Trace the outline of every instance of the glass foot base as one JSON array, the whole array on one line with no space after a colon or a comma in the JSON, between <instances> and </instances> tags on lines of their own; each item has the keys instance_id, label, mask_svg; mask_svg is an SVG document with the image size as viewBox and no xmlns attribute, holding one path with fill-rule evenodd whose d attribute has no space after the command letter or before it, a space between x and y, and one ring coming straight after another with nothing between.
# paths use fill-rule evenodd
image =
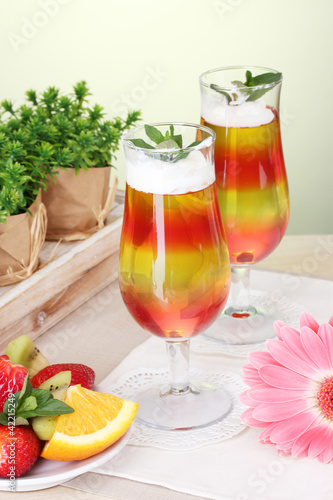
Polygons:
<instances>
[{"instance_id":1,"label":"glass foot base","mask_svg":"<svg viewBox=\"0 0 333 500\"><path fill-rule=\"evenodd\" d=\"M273 324L275 320L284 320L278 311L270 310L266 310L260 307L251 306L246 310L236 310L231 307L227 307L216 321L202 335L212 340L231 345L244 345L261 343L268 339L276 336L274 331Z\"/></svg>"},{"instance_id":2,"label":"glass foot base","mask_svg":"<svg viewBox=\"0 0 333 500\"><path fill-rule=\"evenodd\" d=\"M228 392L220 388L214 387L207 383L193 382L189 391L181 394L173 394L168 387L161 389L154 387L150 388L137 395L136 399L139 403L138 413L136 418L140 422L151 427L163 430L178 431L187 430L205 427L214 424L222 419L232 410L232 400Z\"/></svg>"}]
</instances>

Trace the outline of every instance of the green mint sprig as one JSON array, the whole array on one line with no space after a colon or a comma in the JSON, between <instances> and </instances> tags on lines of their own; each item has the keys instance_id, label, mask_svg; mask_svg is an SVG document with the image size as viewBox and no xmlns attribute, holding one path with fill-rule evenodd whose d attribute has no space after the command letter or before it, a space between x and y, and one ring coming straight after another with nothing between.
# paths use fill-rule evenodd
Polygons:
<instances>
[{"instance_id":1,"label":"green mint sprig","mask_svg":"<svg viewBox=\"0 0 333 500\"><path fill-rule=\"evenodd\" d=\"M245 76L246 80L243 82L236 80L230 82L237 87L241 93L247 96L246 101L254 101L258 99L271 89L271 87L258 88L255 90L251 89L255 87L267 85L277 82L281 79L282 73L274 73L270 72L255 76L252 75L251 71L247 70ZM229 105L233 101L237 101L238 94L232 91L228 92L215 84L211 84L209 87L226 97Z\"/></svg>"},{"instance_id":2,"label":"green mint sprig","mask_svg":"<svg viewBox=\"0 0 333 500\"><path fill-rule=\"evenodd\" d=\"M231 101L235 101L237 98L237 94L230 92L230 93L225 90L222 89L222 88L215 84L210 84L210 88L215 91L223 95L227 98L228 103L229 105Z\"/></svg>"},{"instance_id":3,"label":"green mint sprig","mask_svg":"<svg viewBox=\"0 0 333 500\"><path fill-rule=\"evenodd\" d=\"M48 416L74 413L74 409L62 401L55 399L49 390L34 389L32 386L28 376L27 376L21 391L14 393L12 397L8 398L4 405L3 410L0 414L0 424L5 425L11 425L15 419L15 425L29 425L28 419L37 416Z\"/></svg>"},{"instance_id":4,"label":"green mint sprig","mask_svg":"<svg viewBox=\"0 0 333 500\"><path fill-rule=\"evenodd\" d=\"M159 130L155 127L147 124L144 126L147 137L155 144L155 146L146 142L142 139L128 139L136 146L142 148L151 150L158 149L177 149L188 148L196 146L204 141L195 141L187 146L183 146L183 139L181 134L174 134L174 126L170 124L169 130L166 131L165 135ZM182 159L185 159L191 152L181 152L176 155L172 160L173 163L175 163ZM160 156L161 160L166 161L170 161L170 156L161 154Z\"/></svg>"}]
</instances>

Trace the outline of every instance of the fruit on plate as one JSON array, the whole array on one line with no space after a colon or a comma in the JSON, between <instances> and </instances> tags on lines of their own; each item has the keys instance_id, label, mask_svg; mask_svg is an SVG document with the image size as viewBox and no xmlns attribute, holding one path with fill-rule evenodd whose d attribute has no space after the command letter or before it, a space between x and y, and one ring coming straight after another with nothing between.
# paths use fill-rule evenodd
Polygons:
<instances>
[{"instance_id":1,"label":"fruit on plate","mask_svg":"<svg viewBox=\"0 0 333 500\"><path fill-rule=\"evenodd\" d=\"M69 386L71 382L71 371L64 371L58 373L52 377L41 384L38 389L50 391L54 399L57 399L61 401L65 400L66 393ZM38 416L31 419L31 423L34 430L38 437L42 440L50 440L55 430L57 420L57 416L47 416Z\"/></svg>"},{"instance_id":2,"label":"fruit on plate","mask_svg":"<svg viewBox=\"0 0 333 500\"><path fill-rule=\"evenodd\" d=\"M5 354L0 356L0 473L8 477L8 461L5 448L9 436L18 443L14 451L16 467L15 477L23 475L33 464L39 456L53 460L67 461L84 459L97 454L112 445L127 431L136 416L138 404L107 393L100 393L92 390L95 379L95 372L88 366L76 363L65 363L50 365L28 335L23 335L8 344ZM46 441L41 453L41 441ZM15 431L15 438L11 435Z\"/></svg>"},{"instance_id":3,"label":"fruit on plate","mask_svg":"<svg viewBox=\"0 0 333 500\"><path fill-rule=\"evenodd\" d=\"M47 379L35 388L45 390L49 390L55 399L63 401L65 400L67 390L71 383L71 370L61 371ZM34 388L33 381L32 383Z\"/></svg>"},{"instance_id":4,"label":"fruit on plate","mask_svg":"<svg viewBox=\"0 0 333 500\"><path fill-rule=\"evenodd\" d=\"M87 458L96 454L107 448L121 437L128 429L136 416L138 404L129 400L125 400L111 394L92 391L85 388L80 385L69 386L65 400L66 404L72 407L75 411L69 415L62 415L58 417L54 434L51 439L47 441L40 455L47 459L64 461L79 460Z\"/></svg>"},{"instance_id":5,"label":"fruit on plate","mask_svg":"<svg viewBox=\"0 0 333 500\"><path fill-rule=\"evenodd\" d=\"M10 394L21 390L23 386L25 379L28 374L28 370L20 364L15 363L8 359L5 360L6 356L1 356L0 361L0 411L2 411L4 404L8 398Z\"/></svg>"},{"instance_id":6,"label":"fruit on plate","mask_svg":"<svg viewBox=\"0 0 333 500\"><path fill-rule=\"evenodd\" d=\"M13 477L19 477L26 473L34 464L39 457L42 445L42 443L33 430L31 426L8 426L0 425L0 476L8 478Z\"/></svg>"},{"instance_id":7,"label":"fruit on plate","mask_svg":"<svg viewBox=\"0 0 333 500\"><path fill-rule=\"evenodd\" d=\"M7 346L5 353L13 362L23 365L29 372L31 378L37 373L45 367L49 365L48 361L45 357L40 351L29 336L25 334L18 337L9 343Z\"/></svg>"},{"instance_id":8,"label":"fruit on plate","mask_svg":"<svg viewBox=\"0 0 333 500\"><path fill-rule=\"evenodd\" d=\"M0 412L0 424L11 427L30 424L29 419L42 416L57 416L66 413L71 413L75 411L69 406L62 401L55 399L50 391L46 390L36 389L32 387L28 374L25 379L21 390L10 395L3 406L2 412Z\"/></svg>"},{"instance_id":9,"label":"fruit on plate","mask_svg":"<svg viewBox=\"0 0 333 500\"><path fill-rule=\"evenodd\" d=\"M57 420L58 417L54 416L40 416L32 418L31 423L33 429L36 434L40 440L45 441L50 440L53 435L55 431Z\"/></svg>"},{"instance_id":10,"label":"fruit on plate","mask_svg":"<svg viewBox=\"0 0 333 500\"><path fill-rule=\"evenodd\" d=\"M53 376L60 372L67 371L71 372L71 386L80 384L80 385L88 389L92 389L94 385L95 379L95 372L89 367L85 365L76 363L63 363L59 364L55 364L47 366L38 373L32 378L32 383L33 387L38 388L40 387L42 383L49 379Z\"/></svg>"}]
</instances>

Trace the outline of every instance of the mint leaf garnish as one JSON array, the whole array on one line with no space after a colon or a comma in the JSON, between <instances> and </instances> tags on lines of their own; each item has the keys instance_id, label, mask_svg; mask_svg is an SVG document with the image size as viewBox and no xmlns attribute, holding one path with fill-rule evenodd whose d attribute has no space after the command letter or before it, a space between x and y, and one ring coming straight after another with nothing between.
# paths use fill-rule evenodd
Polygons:
<instances>
[{"instance_id":1,"label":"mint leaf garnish","mask_svg":"<svg viewBox=\"0 0 333 500\"><path fill-rule=\"evenodd\" d=\"M3 413L0 413L0 424L3 425L8 425L8 420L7 416Z\"/></svg>"},{"instance_id":2,"label":"mint leaf garnish","mask_svg":"<svg viewBox=\"0 0 333 500\"><path fill-rule=\"evenodd\" d=\"M188 151L187 153L179 153L175 158L173 161L175 163L180 160L185 158L189 155ZM186 147L193 147L201 143L203 141L195 141L188 146Z\"/></svg>"},{"instance_id":3,"label":"mint leaf garnish","mask_svg":"<svg viewBox=\"0 0 333 500\"><path fill-rule=\"evenodd\" d=\"M246 75L246 82L245 82L248 87L252 87L256 86L265 85L277 82L281 77L283 73L266 73L253 77L251 72L247 70ZM264 95L264 94L270 90L270 86L269 88L263 88L254 90L249 92L248 95L247 101L254 101L258 99Z\"/></svg>"},{"instance_id":4,"label":"mint leaf garnish","mask_svg":"<svg viewBox=\"0 0 333 500\"><path fill-rule=\"evenodd\" d=\"M20 394L20 392L18 392L12 395L14 396L10 398L8 398L3 407L3 410L1 414L0 412L0 418L3 418L1 417L4 413L5 416L8 416L8 414L13 415L15 408L15 414L18 407L18 401Z\"/></svg>"},{"instance_id":5,"label":"mint leaf garnish","mask_svg":"<svg viewBox=\"0 0 333 500\"><path fill-rule=\"evenodd\" d=\"M257 89L248 94L248 98L246 99L248 102L257 100L258 99L271 89Z\"/></svg>"},{"instance_id":6,"label":"mint leaf garnish","mask_svg":"<svg viewBox=\"0 0 333 500\"><path fill-rule=\"evenodd\" d=\"M135 146L151 150L154 149L184 149L188 148L193 147L201 143L203 141L196 141L191 144L187 146L183 146L183 139L181 134L174 135L174 126L170 124L169 130L166 131L164 136L162 132L155 127L151 125L144 125L145 131L149 139L157 145L154 146L149 144L142 139L129 139ZM181 159L185 159L191 152L182 152L177 154L173 159L171 155L161 154L159 158L163 161L171 161L175 163Z\"/></svg>"},{"instance_id":7,"label":"mint leaf garnish","mask_svg":"<svg viewBox=\"0 0 333 500\"><path fill-rule=\"evenodd\" d=\"M131 142L136 146L141 148L150 149L155 149L154 146L151 145L147 143L142 139L130 139L130 143Z\"/></svg>"},{"instance_id":8,"label":"mint leaf garnish","mask_svg":"<svg viewBox=\"0 0 333 500\"><path fill-rule=\"evenodd\" d=\"M251 86L252 79L252 75L251 71L247 70L246 73L246 80L244 84L246 86Z\"/></svg>"},{"instance_id":9,"label":"mint leaf garnish","mask_svg":"<svg viewBox=\"0 0 333 500\"><path fill-rule=\"evenodd\" d=\"M172 138L177 144L179 148L182 148L183 146L183 142L181 134L177 134L179 135L173 135Z\"/></svg>"},{"instance_id":10,"label":"mint leaf garnish","mask_svg":"<svg viewBox=\"0 0 333 500\"><path fill-rule=\"evenodd\" d=\"M33 389L32 385L28 376L26 376L22 389L19 392L18 400L18 404L22 404L23 400L27 398L31 395Z\"/></svg>"},{"instance_id":11,"label":"mint leaf garnish","mask_svg":"<svg viewBox=\"0 0 333 500\"><path fill-rule=\"evenodd\" d=\"M157 144L159 144L165 140L165 139L162 133L156 128L152 126L146 124L144 126L146 134L151 140Z\"/></svg>"},{"instance_id":12,"label":"mint leaf garnish","mask_svg":"<svg viewBox=\"0 0 333 500\"><path fill-rule=\"evenodd\" d=\"M258 88L254 90L250 89L253 87L263 86L277 82L281 79L282 73L274 73L270 72L261 74L254 77L251 72L252 71L247 70L245 76L245 82L241 82L240 80L235 80L231 82L243 95L247 96L246 101L254 101L258 99L271 89L271 87L265 88ZM237 102L238 97L237 93L231 91L227 91L218 86L214 84L210 84L210 88L220 93L226 97L229 105L232 102Z\"/></svg>"},{"instance_id":13,"label":"mint leaf garnish","mask_svg":"<svg viewBox=\"0 0 333 500\"><path fill-rule=\"evenodd\" d=\"M36 409L37 407L37 401L35 397L33 396L29 396L28 398L24 399L23 403L20 406L20 414L21 416L25 413Z\"/></svg>"},{"instance_id":14,"label":"mint leaf garnish","mask_svg":"<svg viewBox=\"0 0 333 500\"><path fill-rule=\"evenodd\" d=\"M231 82L231 83L237 87L243 87L244 85L244 83L239 80L235 80Z\"/></svg>"},{"instance_id":15,"label":"mint leaf garnish","mask_svg":"<svg viewBox=\"0 0 333 500\"><path fill-rule=\"evenodd\" d=\"M256 86L265 84L269 84L277 82L281 78L282 74L283 73L265 73L260 75L254 77L253 78L251 74L251 82L250 86Z\"/></svg>"},{"instance_id":16,"label":"mint leaf garnish","mask_svg":"<svg viewBox=\"0 0 333 500\"><path fill-rule=\"evenodd\" d=\"M179 149L179 145L174 139L174 137L163 141L156 146L158 146L157 149Z\"/></svg>"},{"instance_id":17,"label":"mint leaf garnish","mask_svg":"<svg viewBox=\"0 0 333 500\"><path fill-rule=\"evenodd\" d=\"M0 423L3 425L7 425L13 422L14 416L16 425L25 425L29 424L28 419L37 416L46 416L67 414L75 412L73 408L61 401L54 398L51 392L47 390L35 389L32 386L28 376L27 376L21 391L14 393L12 397L8 398L4 405L3 410L0 414Z\"/></svg>"},{"instance_id":18,"label":"mint leaf garnish","mask_svg":"<svg viewBox=\"0 0 333 500\"><path fill-rule=\"evenodd\" d=\"M54 399L50 391L48 390L37 389L33 389L33 394L37 401L38 405L38 407L44 407L50 400Z\"/></svg>"},{"instance_id":19,"label":"mint leaf garnish","mask_svg":"<svg viewBox=\"0 0 333 500\"><path fill-rule=\"evenodd\" d=\"M35 415L33 416L42 416L49 415L47 416L56 415L69 414L74 412L74 409L62 401L55 399L52 397L47 403L35 410Z\"/></svg>"},{"instance_id":20,"label":"mint leaf garnish","mask_svg":"<svg viewBox=\"0 0 333 500\"><path fill-rule=\"evenodd\" d=\"M210 88L211 88L217 92L223 95L227 98L228 104L233 100L231 95L226 91L220 88L218 85L214 84L210 84Z\"/></svg>"}]
</instances>

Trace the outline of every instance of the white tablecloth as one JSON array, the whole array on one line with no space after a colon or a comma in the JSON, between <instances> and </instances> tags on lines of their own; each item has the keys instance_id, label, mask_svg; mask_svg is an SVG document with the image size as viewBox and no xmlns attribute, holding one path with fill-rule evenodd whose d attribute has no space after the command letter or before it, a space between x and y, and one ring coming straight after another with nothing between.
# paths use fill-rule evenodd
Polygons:
<instances>
[{"instance_id":1,"label":"white tablecloth","mask_svg":"<svg viewBox=\"0 0 333 500\"><path fill-rule=\"evenodd\" d=\"M127 445L121 453L105 465L93 472L121 477L141 482L163 486L176 491L192 494L207 499L232 500L333 500L333 464L323 464L314 459L295 459L291 457L280 458L275 447L258 443L257 438L262 430L249 428L228 440L189 451L174 451L142 446ZM319 323L326 321L333 315L333 282L324 280L259 271L252 271L252 287L262 290L268 290L301 305L316 318ZM141 366L162 367L166 365L165 345L162 340L153 337L133 350L130 354L102 383L103 389L114 383L119 377L128 371ZM229 356L191 353L191 365L201 369L223 369L241 373L241 366L247 362L244 358L236 358ZM83 476L67 483L70 487L88 489Z\"/></svg>"}]
</instances>

